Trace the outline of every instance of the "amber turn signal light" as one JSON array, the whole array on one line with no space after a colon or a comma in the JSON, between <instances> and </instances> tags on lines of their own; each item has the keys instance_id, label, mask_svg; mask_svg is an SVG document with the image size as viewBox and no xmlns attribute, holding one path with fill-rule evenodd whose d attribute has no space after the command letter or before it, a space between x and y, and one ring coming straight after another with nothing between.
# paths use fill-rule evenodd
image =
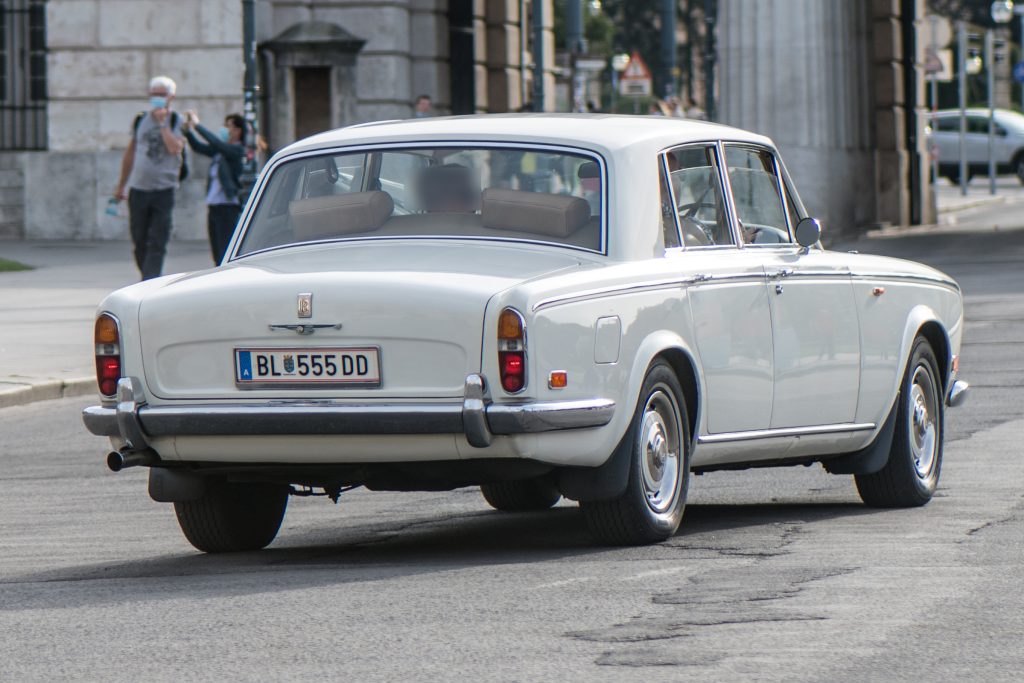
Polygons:
<instances>
[{"instance_id":1,"label":"amber turn signal light","mask_svg":"<svg viewBox=\"0 0 1024 683\"><path fill-rule=\"evenodd\" d=\"M117 324L114 318L106 314L102 314L97 318L95 326L95 343L100 344L118 344L119 338Z\"/></svg>"},{"instance_id":2,"label":"amber turn signal light","mask_svg":"<svg viewBox=\"0 0 1024 683\"><path fill-rule=\"evenodd\" d=\"M521 315L513 309L505 309L500 315L498 323L498 339L504 340L521 339L523 335L523 321Z\"/></svg>"},{"instance_id":3,"label":"amber turn signal light","mask_svg":"<svg viewBox=\"0 0 1024 683\"><path fill-rule=\"evenodd\" d=\"M549 375L549 387L553 389L559 389L567 387L567 371L552 371Z\"/></svg>"}]
</instances>

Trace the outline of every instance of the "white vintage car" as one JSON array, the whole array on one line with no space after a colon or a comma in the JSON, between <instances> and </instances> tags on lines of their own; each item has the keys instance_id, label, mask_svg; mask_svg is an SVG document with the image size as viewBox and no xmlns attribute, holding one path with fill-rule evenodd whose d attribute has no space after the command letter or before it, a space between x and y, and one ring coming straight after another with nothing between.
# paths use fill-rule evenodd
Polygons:
<instances>
[{"instance_id":1,"label":"white vintage car","mask_svg":"<svg viewBox=\"0 0 1024 683\"><path fill-rule=\"evenodd\" d=\"M146 465L152 499L173 503L185 537L207 552L259 549L274 540L290 494L338 495L358 485L374 490L443 490L478 484L491 507L506 511L548 509L562 497L578 501L592 535L601 543L640 545L672 537L681 522L691 472L821 462L830 473L851 474L866 505L922 506L936 490L941 464L945 407L964 400L968 385L955 379L963 326L962 295L953 279L926 266L894 259L825 251L771 140L744 131L695 121L604 115L494 115L372 123L329 132L295 143L272 158L248 202L223 264L210 270L146 281L114 292L101 303L94 332L101 403L83 412L90 432L111 437L110 469Z\"/></svg>"}]
</instances>

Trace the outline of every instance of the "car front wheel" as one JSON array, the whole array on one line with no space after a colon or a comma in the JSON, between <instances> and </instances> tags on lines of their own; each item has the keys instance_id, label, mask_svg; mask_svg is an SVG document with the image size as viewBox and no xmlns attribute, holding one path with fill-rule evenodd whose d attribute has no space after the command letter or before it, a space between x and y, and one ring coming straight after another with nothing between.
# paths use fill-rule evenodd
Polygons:
<instances>
[{"instance_id":1,"label":"car front wheel","mask_svg":"<svg viewBox=\"0 0 1024 683\"><path fill-rule=\"evenodd\" d=\"M288 501L288 487L282 485L221 482L210 486L202 497L196 500L175 502L174 507L179 524L187 540L197 549L209 553L249 551L261 549L273 541L280 527Z\"/></svg>"},{"instance_id":2,"label":"car front wheel","mask_svg":"<svg viewBox=\"0 0 1024 683\"><path fill-rule=\"evenodd\" d=\"M938 366L932 347L924 337L917 337L914 342L898 399L895 431L888 461L885 467L877 473L855 476L858 491L864 503L876 507L912 507L924 505L931 499L937 487L941 468L944 418L943 393Z\"/></svg>"},{"instance_id":3,"label":"car front wheel","mask_svg":"<svg viewBox=\"0 0 1024 683\"><path fill-rule=\"evenodd\" d=\"M668 539L678 530L683 514L687 497L690 461L690 446L686 404L680 384L672 368L666 362L658 361L650 369L645 377L630 429L631 448L629 473L625 491L618 497L610 500L581 502L581 508L592 535L601 543L612 545L638 545L658 542Z\"/></svg>"}]
</instances>

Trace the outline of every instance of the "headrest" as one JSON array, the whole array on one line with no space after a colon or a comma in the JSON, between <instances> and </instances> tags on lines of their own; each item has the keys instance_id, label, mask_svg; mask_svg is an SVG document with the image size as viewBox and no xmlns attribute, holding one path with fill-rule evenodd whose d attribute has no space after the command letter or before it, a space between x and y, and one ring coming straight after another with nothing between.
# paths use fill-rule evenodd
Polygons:
<instances>
[{"instance_id":1,"label":"headrest","mask_svg":"<svg viewBox=\"0 0 1024 683\"><path fill-rule=\"evenodd\" d=\"M446 164L439 166L432 166L421 169L417 181L417 190L420 206L426 211L475 211L480 205L480 188L475 172L470 168L457 164Z\"/></svg>"},{"instance_id":2,"label":"headrest","mask_svg":"<svg viewBox=\"0 0 1024 683\"><path fill-rule=\"evenodd\" d=\"M377 230L392 214L394 206L391 196L384 191L369 191L308 198L289 202L289 212L294 233L299 239L310 239Z\"/></svg>"},{"instance_id":3,"label":"headrest","mask_svg":"<svg viewBox=\"0 0 1024 683\"><path fill-rule=\"evenodd\" d=\"M483 192L481 216L483 227L532 233L558 237L566 237L585 225L590 217L590 206L584 199L569 195L542 193L494 188L489 188Z\"/></svg>"},{"instance_id":4,"label":"headrest","mask_svg":"<svg viewBox=\"0 0 1024 683\"><path fill-rule=\"evenodd\" d=\"M577 172L577 177L580 179L595 178L599 178L599 168L597 163L592 161L587 161L579 166Z\"/></svg>"}]
</instances>

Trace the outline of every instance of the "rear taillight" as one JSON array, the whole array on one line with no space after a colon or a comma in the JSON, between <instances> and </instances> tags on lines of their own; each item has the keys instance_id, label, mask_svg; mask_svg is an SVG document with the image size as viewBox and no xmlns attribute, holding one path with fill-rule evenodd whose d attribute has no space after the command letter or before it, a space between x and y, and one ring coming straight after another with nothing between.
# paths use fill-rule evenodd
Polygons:
<instances>
[{"instance_id":1,"label":"rear taillight","mask_svg":"<svg viewBox=\"0 0 1024 683\"><path fill-rule=\"evenodd\" d=\"M94 334L97 381L100 393L108 397L114 397L117 392L117 385L121 375L120 337L118 322L112 315L104 313L97 317Z\"/></svg>"},{"instance_id":2,"label":"rear taillight","mask_svg":"<svg viewBox=\"0 0 1024 683\"><path fill-rule=\"evenodd\" d=\"M502 387L506 393L518 393L526 387L526 358L525 325L522 315L513 308L505 308L499 317L498 326L498 355L499 373Z\"/></svg>"}]
</instances>

